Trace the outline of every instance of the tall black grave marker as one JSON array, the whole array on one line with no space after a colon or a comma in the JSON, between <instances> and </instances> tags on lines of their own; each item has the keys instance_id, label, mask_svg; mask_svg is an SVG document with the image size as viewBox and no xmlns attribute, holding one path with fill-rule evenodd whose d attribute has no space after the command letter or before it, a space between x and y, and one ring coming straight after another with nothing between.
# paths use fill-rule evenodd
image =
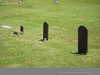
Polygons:
<instances>
[{"instance_id":1,"label":"tall black grave marker","mask_svg":"<svg viewBox=\"0 0 100 75\"><path fill-rule=\"evenodd\" d=\"M78 54L87 54L88 50L88 31L86 27L84 26L80 26L78 29Z\"/></svg>"},{"instance_id":2,"label":"tall black grave marker","mask_svg":"<svg viewBox=\"0 0 100 75\"><path fill-rule=\"evenodd\" d=\"M44 22L43 25L43 41L46 40L48 40L48 34L49 28L48 30L49 26L47 22Z\"/></svg>"}]
</instances>

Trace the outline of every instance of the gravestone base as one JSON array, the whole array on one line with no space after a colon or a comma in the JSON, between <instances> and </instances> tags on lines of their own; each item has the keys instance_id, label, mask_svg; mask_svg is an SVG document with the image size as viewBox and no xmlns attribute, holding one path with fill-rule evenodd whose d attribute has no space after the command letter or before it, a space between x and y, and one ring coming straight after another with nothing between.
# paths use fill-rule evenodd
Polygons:
<instances>
[{"instance_id":1,"label":"gravestone base","mask_svg":"<svg viewBox=\"0 0 100 75\"><path fill-rule=\"evenodd\" d=\"M87 53L82 53L76 52L72 52L72 54L76 54L83 55L87 55Z\"/></svg>"}]
</instances>

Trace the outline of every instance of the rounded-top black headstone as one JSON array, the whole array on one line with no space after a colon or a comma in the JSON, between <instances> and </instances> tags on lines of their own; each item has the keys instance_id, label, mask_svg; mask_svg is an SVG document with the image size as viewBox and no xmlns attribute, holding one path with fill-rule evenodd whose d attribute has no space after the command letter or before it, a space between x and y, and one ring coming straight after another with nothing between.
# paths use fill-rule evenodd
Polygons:
<instances>
[{"instance_id":1,"label":"rounded-top black headstone","mask_svg":"<svg viewBox=\"0 0 100 75\"><path fill-rule=\"evenodd\" d=\"M44 22L43 25L43 40L46 40L44 39L48 40L48 29L49 31L48 27L48 23L46 22Z\"/></svg>"},{"instance_id":2,"label":"rounded-top black headstone","mask_svg":"<svg viewBox=\"0 0 100 75\"><path fill-rule=\"evenodd\" d=\"M86 27L84 26L80 26L78 29L78 53L81 54L87 54L88 50L88 31Z\"/></svg>"}]
</instances>

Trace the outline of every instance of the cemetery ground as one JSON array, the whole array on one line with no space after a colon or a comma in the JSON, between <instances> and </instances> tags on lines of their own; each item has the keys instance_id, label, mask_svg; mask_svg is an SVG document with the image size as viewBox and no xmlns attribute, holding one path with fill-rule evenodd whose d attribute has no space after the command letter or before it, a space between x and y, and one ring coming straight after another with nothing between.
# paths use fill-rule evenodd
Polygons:
<instances>
[{"instance_id":1,"label":"cemetery ground","mask_svg":"<svg viewBox=\"0 0 100 75\"><path fill-rule=\"evenodd\" d=\"M59 4L54 4L52 0L27 0L22 4L19 6L14 0L10 0L7 2L1 4L3 5L0 5L0 26L5 25L12 26L12 28L8 28L10 29L0 27L0 68L100 68L100 13L100 1L98 0L61 0ZM87 27L89 36L88 39L88 54L86 55L79 55L71 54L71 52L76 51L78 50L77 45L77 30L80 25L83 25ZM44 22L47 21L49 25L49 40L44 42L39 41L42 37L42 32L43 22ZM18 34L18 36L13 34L12 32L14 31L18 31L19 33L19 25L23 25L25 29L25 31L23 35Z\"/></svg>"}]
</instances>

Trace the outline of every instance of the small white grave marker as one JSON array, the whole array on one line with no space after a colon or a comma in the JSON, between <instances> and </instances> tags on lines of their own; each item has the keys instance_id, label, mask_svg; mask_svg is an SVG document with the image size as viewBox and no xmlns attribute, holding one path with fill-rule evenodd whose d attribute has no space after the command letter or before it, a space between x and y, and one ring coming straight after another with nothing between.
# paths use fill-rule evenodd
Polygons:
<instances>
[{"instance_id":1,"label":"small white grave marker","mask_svg":"<svg viewBox=\"0 0 100 75\"><path fill-rule=\"evenodd\" d=\"M59 0L54 0L54 3L57 4L59 3Z\"/></svg>"},{"instance_id":2,"label":"small white grave marker","mask_svg":"<svg viewBox=\"0 0 100 75\"><path fill-rule=\"evenodd\" d=\"M5 28L10 29L12 28L12 26L6 25L2 25L1 28Z\"/></svg>"}]
</instances>

